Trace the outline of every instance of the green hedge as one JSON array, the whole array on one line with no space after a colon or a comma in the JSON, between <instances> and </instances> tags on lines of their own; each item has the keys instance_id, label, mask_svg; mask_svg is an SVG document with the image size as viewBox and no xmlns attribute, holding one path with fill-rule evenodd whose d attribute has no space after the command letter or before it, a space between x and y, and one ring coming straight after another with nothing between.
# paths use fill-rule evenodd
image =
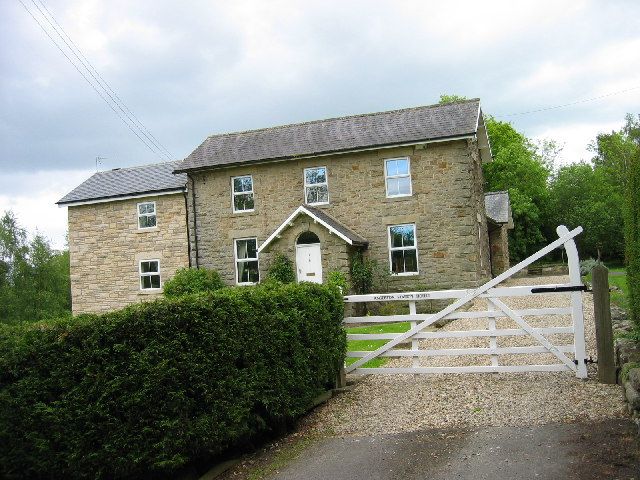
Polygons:
<instances>
[{"instance_id":1,"label":"green hedge","mask_svg":"<svg viewBox=\"0 0 640 480\"><path fill-rule=\"evenodd\" d=\"M629 288L629 304L631 317L635 323L636 327L640 329L640 146L636 148L635 155L630 159L628 168L624 210L625 218L625 252L627 267L627 280Z\"/></svg>"},{"instance_id":2,"label":"green hedge","mask_svg":"<svg viewBox=\"0 0 640 480\"><path fill-rule=\"evenodd\" d=\"M163 293L166 298L176 298L185 295L207 292L212 292L224 288L225 285L217 271L204 268L182 268L177 271L173 278L166 281L163 286Z\"/></svg>"},{"instance_id":3,"label":"green hedge","mask_svg":"<svg viewBox=\"0 0 640 480\"><path fill-rule=\"evenodd\" d=\"M336 288L306 283L223 289L209 294L142 304L100 316L86 315L67 320L16 327L3 327L0 331L0 478L131 478L167 476L191 461L207 458L244 443L257 434L302 414L315 396L332 383L345 355L346 339L341 325L343 305Z\"/></svg>"}]
</instances>

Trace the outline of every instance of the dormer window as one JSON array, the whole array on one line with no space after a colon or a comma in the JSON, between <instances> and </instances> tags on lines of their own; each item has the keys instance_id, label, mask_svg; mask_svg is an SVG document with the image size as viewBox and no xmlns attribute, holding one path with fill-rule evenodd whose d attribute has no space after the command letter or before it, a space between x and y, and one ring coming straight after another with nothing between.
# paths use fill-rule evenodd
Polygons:
<instances>
[{"instance_id":1,"label":"dormer window","mask_svg":"<svg viewBox=\"0 0 640 480\"><path fill-rule=\"evenodd\" d=\"M305 203L309 205L321 205L329 203L328 185L327 176L327 167L314 167L304 169L304 179L305 199Z\"/></svg>"},{"instance_id":2,"label":"dormer window","mask_svg":"<svg viewBox=\"0 0 640 480\"><path fill-rule=\"evenodd\" d=\"M138 229L146 229L153 228L157 226L156 215L156 202L145 202L137 204L138 216Z\"/></svg>"}]
</instances>

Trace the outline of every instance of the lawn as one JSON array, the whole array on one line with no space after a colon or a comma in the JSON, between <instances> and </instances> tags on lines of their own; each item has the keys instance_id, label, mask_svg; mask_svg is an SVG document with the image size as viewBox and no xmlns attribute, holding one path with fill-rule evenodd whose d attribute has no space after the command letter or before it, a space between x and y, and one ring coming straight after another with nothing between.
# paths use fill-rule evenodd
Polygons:
<instances>
[{"instance_id":1,"label":"lawn","mask_svg":"<svg viewBox=\"0 0 640 480\"><path fill-rule=\"evenodd\" d=\"M609 268L609 275L608 277L610 288L616 286L619 290L610 291L610 297L611 303L626 310L629 308L628 301L629 289L628 289L626 273L625 269L620 267ZM590 272L588 275L584 277L585 281L592 283L592 276Z\"/></svg>"},{"instance_id":2,"label":"lawn","mask_svg":"<svg viewBox=\"0 0 640 480\"><path fill-rule=\"evenodd\" d=\"M396 323L373 324L369 326L346 328L347 333L371 334L388 333L402 333L410 329L410 322L400 322ZM348 351L372 351L377 349L390 340L350 340L348 343ZM379 367L385 364L389 357L384 357L371 360L363 365L364 368L372 368ZM347 365L355 362L358 358L346 358Z\"/></svg>"}]
</instances>

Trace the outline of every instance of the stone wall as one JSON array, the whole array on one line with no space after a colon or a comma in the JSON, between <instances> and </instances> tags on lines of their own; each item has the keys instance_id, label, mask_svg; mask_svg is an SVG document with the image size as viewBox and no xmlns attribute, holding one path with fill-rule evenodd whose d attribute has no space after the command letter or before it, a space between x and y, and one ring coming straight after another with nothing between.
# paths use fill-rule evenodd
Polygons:
<instances>
[{"instance_id":1,"label":"stone wall","mask_svg":"<svg viewBox=\"0 0 640 480\"><path fill-rule=\"evenodd\" d=\"M129 304L156 298L160 294L158 290L150 291L140 291L139 270L139 260L159 259L162 283L173 276L178 268L188 266L188 254L184 195L173 194L69 207L68 212L71 285L73 313L103 312L123 307ZM157 228L145 230L138 230L137 204L144 201L156 201Z\"/></svg>"},{"instance_id":2,"label":"stone wall","mask_svg":"<svg viewBox=\"0 0 640 480\"><path fill-rule=\"evenodd\" d=\"M507 270L510 265L509 261L508 242L508 225L493 226L489 225L489 239L491 258L491 265L492 275L495 277Z\"/></svg>"},{"instance_id":3,"label":"stone wall","mask_svg":"<svg viewBox=\"0 0 640 480\"><path fill-rule=\"evenodd\" d=\"M217 269L228 284L235 283L234 238L257 237L259 246L304 200L303 170L308 167L326 166L328 170L329 205L318 207L369 241L368 255L389 269L388 226L406 223L416 223L419 275L395 276L389 279L388 290L448 287L471 287L486 281L489 276L489 244L484 206L482 169L475 141L460 140L415 147L401 147L338 155L224 168L190 174L189 188L193 188L195 203L189 194L190 221L195 206L197 229L191 228L192 264ZM408 156L411 163L412 197L385 198L384 159ZM255 206L254 212L232 213L231 177L253 175ZM346 269L345 256L346 246L339 246L323 232L323 228L313 225L313 229L321 239L323 251L323 265ZM292 229L290 237L279 239L277 249L290 251L291 259L295 260L293 240L296 234ZM261 275L265 274L270 258L268 252L260 260Z\"/></svg>"},{"instance_id":4,"label":"stone wall","mask_svg":"<svg viewBox=\"0 0 640 480\"><path fill-rule=\"evenodd\" d=\"M612 324L615 341L614 345L615 351L615 359L619 374L618 381L622 386L629 412L635 419L640 419L640 344L636 342L631 338L627 338L634 328L632 323L625 311L615 306L611 306L611 312Z\"/></svg>"}]
</instances>

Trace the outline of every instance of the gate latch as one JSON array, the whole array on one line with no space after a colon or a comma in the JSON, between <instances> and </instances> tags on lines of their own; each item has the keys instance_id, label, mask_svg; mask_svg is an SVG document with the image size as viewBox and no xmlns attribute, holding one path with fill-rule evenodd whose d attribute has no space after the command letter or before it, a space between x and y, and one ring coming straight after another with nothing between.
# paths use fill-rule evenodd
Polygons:
<instances>
[{"instance_id":1,"label":"gate latch","mask_svg":"<svg viewBox=\"0 0 640 480\"><path fill-rule=\"evenodd\" d=\"M584 360L585 365L588 364L597 364L597 359L593 359L591 356L587 359L586 357ZM575 365L578 365L579 361L576 359L573 361Z\"/></svg>"},{"instance_id":2,"label":"gate latch","mask_svg":"<svg viewBox=\"0 0 640 480\"><path fill-rule=\"evenodd\" d=\"M578 286L569 286L547 287L537 287L531 288L531 293L560 292L584 291L587 291L587 287L584 285L580 285Z\"/></svg>"}]
</instances>

